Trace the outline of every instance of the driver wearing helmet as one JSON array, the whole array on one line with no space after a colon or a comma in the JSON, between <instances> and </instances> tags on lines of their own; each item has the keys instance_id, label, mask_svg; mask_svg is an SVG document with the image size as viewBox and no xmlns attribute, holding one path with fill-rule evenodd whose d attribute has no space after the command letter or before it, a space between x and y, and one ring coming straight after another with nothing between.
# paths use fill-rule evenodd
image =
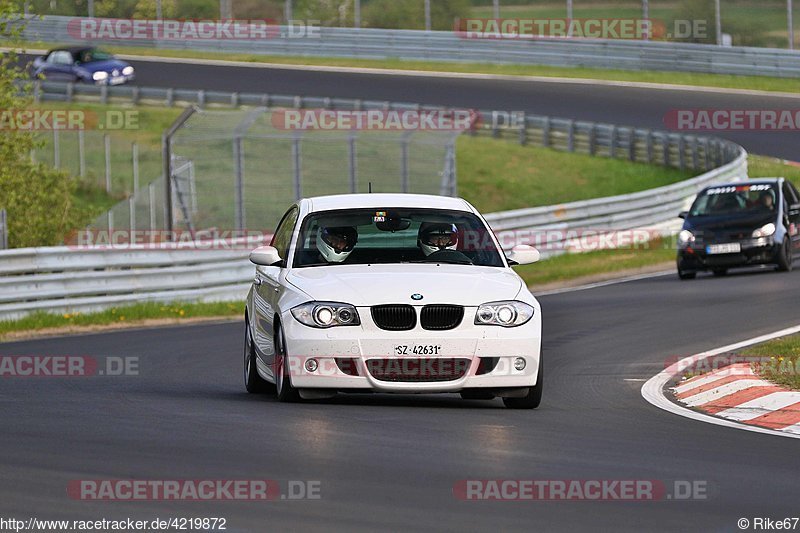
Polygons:
<instances>
[{"instance_id":1,"label":"driver wearing helmet","mask_svg":"<svg viewBox=\"0 0 800 533\"><path fill-rule=\"evenodd\" d=\"M329 263L341 263L346 260L353 250L358 239L358 235L355 227L349 226L331 227L321 226L318 231L316 241L316 245L323 259Z\"/></svg>"},{"instance_id":2,"label":"driver wearing helmet","mask_svg":"<svg viewBox=\"0 0 800 533\"><path fill-rule=\"evenodd\" d=\"M418 235L418 243L423 252L426 257L437 251L446 250L455 250L458 243L458 230L455 224L445 223L430 223L426 222L421 224Z\"/></svg>"}]
</instances>

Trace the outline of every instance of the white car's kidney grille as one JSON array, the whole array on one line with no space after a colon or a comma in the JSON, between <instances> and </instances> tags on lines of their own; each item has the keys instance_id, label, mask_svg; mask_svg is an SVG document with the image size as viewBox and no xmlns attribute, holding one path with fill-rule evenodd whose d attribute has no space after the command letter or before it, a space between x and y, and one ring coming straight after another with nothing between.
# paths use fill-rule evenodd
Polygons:
<instances>
[{"instance_id":1,"label":"white car's kidney grille","mask_svg":"<svg viewBox=\"0 0 800 533\"><path fill-rule=\"evenodd\" d=\"M385 330L397 331L412 330L416 325L416 313L414 307L410 305L400 304L391 304L387 305L372 306L371 313L373 320L378 327Z\"/></svg>"},{"instance_id":2,"label":"white car's kidney grille","mask_svg":"<svg viewBox=\"0 0 800 533\"><path fill-rule=\"evenodd\" d=\"M367 369L372 376L380 381L399 382L438 382L458 380L467 374L471 360L466 358L445 358L429 359L413 358L393 359L383 358L381 359L371 359L366 362Z\"/></svg>"},{"instance_id":3,"label":"white car's kidney grille","mask_svg":"<svg viewBox=\"0 0 800 533\"><path fill-rule=\"evenodd\" d=\"M447 330L456 328L462 321L464 314L464 308L460 306L450 305L435 304L433 305L427 305L422 308L420 315L420 323L423 329L430 330Z\"/></svg>"}]
</instances>

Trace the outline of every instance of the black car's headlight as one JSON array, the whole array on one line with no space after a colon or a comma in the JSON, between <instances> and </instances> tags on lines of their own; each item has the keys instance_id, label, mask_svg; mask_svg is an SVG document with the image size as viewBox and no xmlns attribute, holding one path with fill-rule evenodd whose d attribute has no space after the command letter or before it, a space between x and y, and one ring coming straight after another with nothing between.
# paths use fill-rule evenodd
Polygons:
<instances>
[{"instance_id":1,"label":"black car's headlight","mask_svg":"<svg viewBox=\"0 0 800 533\"><path fill-rule=\"evenodd\" d=\"M330 302L309 302L292 308L291 312L295 319L307 326L319 328L328 328L336 326L353 326L360 325L360 319L355 307L349 304Z\"/></svg>"},{"instance_id":2,"label":"black car's headlight","mask_svg":"<svg viewBox=\"0 0 800 533\"><path fill-rule=\"evenodd\" d=\"M474 322L475 325L496 325L504 327L513 327L522 325L529 321L534 313L534 308L530 305L526 303L518 301L500 301L482 304L477 310Z\"/></svg>"},{"instance_id":3,"label":"black car's headlight","mask_svg":"<svg viewBox=\"0 0 800 533\"><path fill-rule=\"evenodd\" d=\"M695 235L691 231L687 230L682 230L678 235L678 243L682 245L689 244L695 242Z\"/></svg>"},{"instance_id":4,"label":"black car's headlight","mask_svg":"<svg viewBox=\"0 0 800 533\"><path fill-rule=\"evenodd\" d=\"M776 231L776 227L774 223L769 223L753 231L752 237L757 238L768 237L774 235L775 231Z\"/></svg>"}]
</instances>

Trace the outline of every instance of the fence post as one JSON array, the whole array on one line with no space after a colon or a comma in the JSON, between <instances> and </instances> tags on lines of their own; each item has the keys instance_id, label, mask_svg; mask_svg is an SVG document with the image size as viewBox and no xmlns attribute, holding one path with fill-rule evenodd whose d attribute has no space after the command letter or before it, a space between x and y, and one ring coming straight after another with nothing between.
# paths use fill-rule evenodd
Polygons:
<instances>
[{"instance_id":1,"label":"fence post","mask_svg":"<svg viewBox=\"0 0 800 533\"><path fill-rule=\"evenodd\" d=\"M403 136L401 142L401 192L407 193L409 189L409 170L408 166L409 152L409 138L412 132L406 132Z\"/></svg>"},{"instance_id":2,"label":"fence post","mask_svg":"<svg viewBox=\"0 0 800 533\"><path fill-rule=\"evenodd\" d=\"M654 155L653 150L653 135L652 130L647 130L646 142L647 160L648 164L652 164Z\"/></svg>"},{"instance_id":3,"label":"fence post","mask_svg":"<svg viewBox=\"0 0 800 533\"><path fill-rule=\"evenodd\" d=\"M129 206L129 225L130 225L129 229L133 232L136 228L136 216L135 211L136 207L135 196L130 196L128 200ZM130 239L130 234L129 237Z\"/></svg>"},{"instance_id":4,"label":"fence post","mask_svg":"<svg viewBox=\"0 0 800 533\"><path fill-rule=\"evenodd\" d=\"M79 168L79 176L84 179L86 174L85 159L85 131L81 129L77 131L78 137L78 146Z\"/></svg>"},{"instance_id":5,"label":"fence post","mask_svg":"<svg viewBox=\"0 0 800 533\"><path fill-rule=\"evenodd\" d=\"M357 174L357 170L356 135L351 135L348 140L349 164L350 189L351 193L356 193L358 188Z\"/></svg>"},{"instance_id":6,"label":"fence post","mask_svg":"<svg viewBox=\"0 0 800 533\"><path fill-rule=\"evenodd\" d=\"M635 162L636 160L636 129L631 127L629 138L629 160Z\"/></svg>"},{"instance_id":7,"label":"fence post","mask_svg":"<svg viewBox=\"0 0 800 533\"><path fill-rule=\"evenodd\" d=\"M235 222L237 230L243 230L245 227L244 196L244 159L243 142L242 137L236 136L233 141L233 148L235 183Z\"/></svg>"},{"instance_id":8,"label":"fence post","mask_svg":"<svg viewBox=\"0 0 800 533\"><path fill-rule=\"evenodd\" d=\"M156 227L155 195L155 183L151 182L148 186L149 213L149 218L150 230L154 231Z\"/></svg>"},{"instance_id":9,"label":"fence post","mask_svg":"<svg viewBox=\"0 0 800 533\"><path fill-rule=\"evenodd\" d=\"M4 250L8 249L8 237L7 214L6 209L2 208L4 209L0 209L0 249Z\"/></svg>"},{"instance_id":10,"label":"fence post","mask_svg":"<svg viewBox=\"0 0 800 533\"><path fill-rule=\"evenodd\" d=\"M611 128L610 132L609 155L610 158L615 158L617 148L618 138L618 130L615 124Z\"/></svg>"},{"instance_id":11,"label":"fence post","mask_svg":"<svg viewBox=\"0 0 800 533\"><path fill-rule=\"evenodd\" d=\"M596 152L596 143L597 129L597 125L593 123L590 127L589 134L588 144L589 150L590 155L594 156Z\"/></svg>"},{"instance_id":12,"label":"fence post","mask_svg":"<svg viewBox=\"0 0 800 533\"><path fill-rule=\"evenodd\" d=\"M60 138L59 134L58 129L53 129L53 140L54 162L54 166L56 169L60 169Z\"/></svg>"},{"instance_id":13,"label":"fence post","mask_svg":"<svg viewBox=\"0 0 800 533\"><path fill-rule=\"evenodd\" d=\"M110 195L112 190L111 177L111 140L109 134L104 134L105 167L105 182L106 192Z\"/></svg>"},{"instance_id":14,"label":"fence post","mask_svg":"<svg viewBox=\"0 0 800 533\"><path fill-rule=\"evenodd\" d=\"M665 167L671 166L670 155L670 138L669 134L664 134L662 137L662 141L663 163Z\"/></svg>"},{"instance_id":15,"label":"fence post","mask_svg":"<svg viewBox=\"0 0 800 533\"><path fill-rule=\"evenodd\" d=\"M138 143L133 141L132 146L132 160L133 182L133 192L134 196L138 193L139 187L139 156Z\"/></svg>"},{"instance_id":16,"label":"fence post","mask_svg":"<svg viewBox=\"0 0 800 533\"><path fill-rule=\"evenodd\" d=\"M301 163L301 152L300 137L296 136L293 140L292 147L293 168L294 180L294 191L296 200L300 200L302 196L302 183L301 176L302 178Z\"/></svg>"}]
</instances>

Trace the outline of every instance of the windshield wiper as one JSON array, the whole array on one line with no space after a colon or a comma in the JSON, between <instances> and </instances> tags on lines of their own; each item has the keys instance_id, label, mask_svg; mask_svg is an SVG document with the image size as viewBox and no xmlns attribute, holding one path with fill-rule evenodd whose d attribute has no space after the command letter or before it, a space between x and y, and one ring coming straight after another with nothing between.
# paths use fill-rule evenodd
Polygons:
<instances>
[{"instance_id":1,"label":"windshield wiper","mask_svg":"<svg viewBox=\"0 0 800 533\"><path fill-rule=\"evenodd\" d=\"M474 265L470 260L445 260L435 259L433 260L419 260L411 261L411 263L428 263L432 264L437 263L445 264L468 265Z\"/></svg>"}]
</instances>

